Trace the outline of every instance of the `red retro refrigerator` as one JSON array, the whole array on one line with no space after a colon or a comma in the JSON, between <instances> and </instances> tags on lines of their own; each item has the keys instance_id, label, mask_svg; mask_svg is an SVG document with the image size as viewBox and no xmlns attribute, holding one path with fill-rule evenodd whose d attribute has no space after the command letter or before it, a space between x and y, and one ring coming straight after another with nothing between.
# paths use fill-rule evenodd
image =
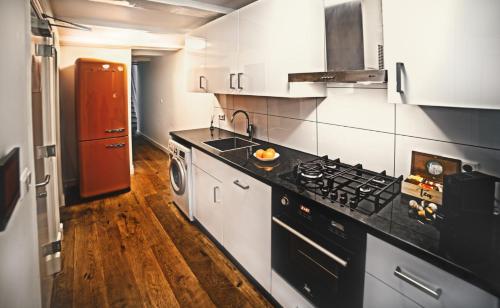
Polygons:
<instances>
[{"instance_id":1,"label":"red retro refrigerator","mask_svg":"<svg viewBox=\"0 0 500 308\"><path fill-rule=\"evenodd\" d=\"M79 154L80 186L80 195L85 198L117 191L128 189L130 185L129 145L128 132L127 76L125 64L111 62L93 59L85 59L81 58L76 61L75 72L76 118Z\"/></svg>"}]
</instances>

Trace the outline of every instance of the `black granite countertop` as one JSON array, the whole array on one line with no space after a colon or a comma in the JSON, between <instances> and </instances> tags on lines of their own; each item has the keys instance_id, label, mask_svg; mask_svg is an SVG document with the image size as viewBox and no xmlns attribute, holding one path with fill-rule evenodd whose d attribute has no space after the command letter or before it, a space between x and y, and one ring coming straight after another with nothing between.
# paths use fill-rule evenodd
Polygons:
<instances>
[{"instance_id":1,"label":"black granite countertop","mask_svg":"<svg viewBox=\"0 0 500 308\"><path fill-rule=\"evenodd\" d=\"M171 132L171 136L176 140L189 146L196 148L249 175L269 185L283 187L328 207L351 218L365 227L368 232L469 282L495 295L500 297L500 217L495 216L477 223L465 220L452 224L442 222L436 225L424 224L408 216L408 203L404 195L398 195L391 204L386 206L377 213L369 216L350 210L310 192L280 177L284 173L288 172L300 161L309 161L317 158L317 156L260 140L254 140L259 146L224 152L220 152L204 143L206 141L220 139L235 136L232 132L216 129L212 131L208 128ZM255 149L273 147L281 156L274 162L263 163L252 156Z\"/></svg>"}]
</instances>

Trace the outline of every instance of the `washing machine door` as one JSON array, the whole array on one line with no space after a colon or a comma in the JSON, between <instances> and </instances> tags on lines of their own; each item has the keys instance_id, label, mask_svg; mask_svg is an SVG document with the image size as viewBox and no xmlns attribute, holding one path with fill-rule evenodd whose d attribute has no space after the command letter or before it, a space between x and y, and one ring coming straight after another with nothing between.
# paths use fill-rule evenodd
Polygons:
<instances>
[{"instance_id":1,"label":"washing machine door","mask_svg":"<svg viewBox=\"0 0 500 308\"><path fill-rule=\"evenodd\" d=\"M183 161L178 157L172 155L172 158L169 171L170 175L171 186L176 195L183 195L186 189L187 181L187 174L185 165Z\"/></svg>"}]
</instances>

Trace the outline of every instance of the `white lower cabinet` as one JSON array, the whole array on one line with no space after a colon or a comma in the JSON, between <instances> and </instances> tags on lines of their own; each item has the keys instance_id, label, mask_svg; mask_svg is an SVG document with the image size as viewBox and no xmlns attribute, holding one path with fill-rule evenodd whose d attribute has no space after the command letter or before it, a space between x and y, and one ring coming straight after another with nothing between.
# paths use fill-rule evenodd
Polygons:
<instances>
[{"instance_id":1,"label":"white lower cabinet","mask_svg":"<svg viewBox=\"0 0 500 308\"><path fill-rule=\"evenodd\" d=\"M231 169L230 176L224 184L225 196L224 217L224 246L238 261L266 290L270 290L271 279L270 275L271 263L271 187L261 182L234 169Z\"/></svg>"},{"instance_id":2,"label":"white lower cabinet","mask_svg":"<svg viewBox=\"0 0 500 308\"><path fill-rule=\"evenodd\" d=\"M224 247L267 291L271 291L271 187L195 149L193 153L194 174L193 179L194 185L195 217Z\"/></svg>"},{"instance_id":3,"label":"white lower cabinet","mask_svg":"<svg viewBox=\"0 0 500 308\"><path fill-rule=\"evenodd\" d=\"M222 197L222 182L221 182L195 165L192 169L194 178L193 185L194 192L193 197L195 205L194 215L196 218L211 235L218 241L222 243L223 241L223 221L224 217Z\"/></svg>"},{"instance_id":4,"label":"white lower cabinet","mask_svg":"<svg viewBox=\"0 0 500 308\"><path fill-rule=\"evenodd\" d=\"M368 284L365 280L365 296L364 307L413 307L411 302L427 308L443 308L498 307L498 298L455 276L436 267L420 259L373 236L368 235L367 242L366 272L368 277L375 277L383 286L368 278ZM407 306L390 306L403 301ZM375 306L376 301L389 304L382 306ZM410 300L405 302L398 294Z\"/></svg>"}]
</instances>

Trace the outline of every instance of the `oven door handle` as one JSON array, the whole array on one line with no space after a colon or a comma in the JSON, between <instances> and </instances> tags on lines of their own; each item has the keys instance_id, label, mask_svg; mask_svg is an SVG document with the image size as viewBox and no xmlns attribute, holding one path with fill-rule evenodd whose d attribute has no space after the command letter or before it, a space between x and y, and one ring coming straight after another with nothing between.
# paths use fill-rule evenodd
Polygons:
<instances>
[{"instance_id":1,"label":"oven door handle","mask_svg":"<svg viewBox=\"0 0 500 308\"><path fill-rule=\"evenodd\" d=\"M344 267L347 267L348 263L348 262L334 254L329 251L312 240L302 234L277 218L272 216L272 220L279 225L299 238L315 248L336 262Z\"/></svg>"}]
</instances>

